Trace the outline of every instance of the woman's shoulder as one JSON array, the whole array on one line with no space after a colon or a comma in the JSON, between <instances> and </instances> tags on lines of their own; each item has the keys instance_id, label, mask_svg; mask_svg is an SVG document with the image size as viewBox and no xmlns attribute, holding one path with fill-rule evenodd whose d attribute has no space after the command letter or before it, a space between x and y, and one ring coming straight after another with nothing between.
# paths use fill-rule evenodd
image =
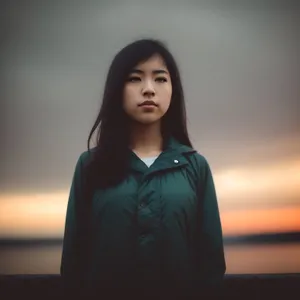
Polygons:
<instances>
[{"instance_id":1,"label":"woman's shoulder","mask_svg":"<svg viewBox=\"0 0 300 300\"><path fill-rule=\"evenodd\" d=\"M204 167L208 165L208 162L205 156L196 149L194 147L182 144L183 143L179 143L176 139L171 139L171 142L170 142L173 148L175 148L189 160L194 166L195 167L199 168Z\"/></svg>"},{"instance_id":2,"label":"woman's shoulder","mask_svg":"<svg viewBox=\"0 0 300 300\"><path fill-rule=\"evenodd\" d=\"M208 165L208 161L205 155L200 152L196 151L197 152L194 152L195 161L196 161L199 167L207 166Z\"/></svg>"},{"instance_id":3,"label":"woman's shoulder","mask_svg":"<svg viewBox=\"0 0 300 300\"><path fill-rule=\"evenodd\" d=\"M186 152L186 157L188 157L190 161L196 169L201 168L209 166L208 160L207 160L206 156L197 150L193 148L189 148L193 150L193 151Z\"/></svg>"},{"instance_id":4,"label":"woman's shoulder","mask_svg":"<svg viewBox=\"0 0 300 300\"><path fill-rule=\"evenodd\" d=\"M195 151L189 156L188 161L189 159L190 171L191 169L196 179L201 181L206 179L205 178L211 174L211 168L206 156L197 151Z\"/></svg>"},{"instance_id":5,"label":"woman's shoulder","mask_svg":"<svg viewBox=\"0 0 300 300\"><path fill-rule=\"evenodd\" d=\"M88 150L82 151L79 155L77 161L77 165L84 166L91 160L93 156L96 152L96 147L92 148Z\"/></svg>"}]
</instances>

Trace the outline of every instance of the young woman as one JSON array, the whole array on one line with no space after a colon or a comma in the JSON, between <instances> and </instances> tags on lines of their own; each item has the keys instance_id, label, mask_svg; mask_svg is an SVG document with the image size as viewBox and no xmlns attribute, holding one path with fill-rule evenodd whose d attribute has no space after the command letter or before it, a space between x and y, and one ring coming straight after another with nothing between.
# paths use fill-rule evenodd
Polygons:
<instances>
[{"instance_id":1,"label":"young woman","mask_svg":"<svg viewBox=\"0 0 300 300\"><path fill-rule=\"evenodd\" d=\"M89 136L88 143L88 150L80 155L75 170L68 203L61 266L61 274L68 291L81 292L85 295L106 299L115 295L124 297L124 291L143 300L148 294L158 299L161 294L168 297L176 295L184 298L201 293L209 287L215 287L221 283L225 270L222 232L217 200L211 171L207 160L193 149L187 133L184 96L179 72L173 57L164 45L159 41L145 39L134 42L122 49L115 57L108 72L101 109ZM97 129L97 145L90 150L90 139Z\"/></svg>"}]
</instances>

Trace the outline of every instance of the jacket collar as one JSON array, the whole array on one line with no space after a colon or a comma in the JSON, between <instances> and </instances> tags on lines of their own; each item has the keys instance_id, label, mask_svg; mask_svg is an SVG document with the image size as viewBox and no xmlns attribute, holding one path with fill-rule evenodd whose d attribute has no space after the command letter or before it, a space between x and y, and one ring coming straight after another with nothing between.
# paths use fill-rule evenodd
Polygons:
<instances>
[{"instance_id":1,"label":"jacket collar","mask_svg":"<svg viewBox=\"0 0 300 300\"><path fill-rule=\"evenodd\" d=\"M140 158L132 151L130 157L130 168L134 170L143 173L145 177L156 172L163 171L169 169L180 168L188 164L188 160L186 159L186 155L197 151L192 148L182 144L178 142L175 138L171 137L168 141L165 149L158 157L154 164L148 168Z\"/></svg>"},{"instance_id":2,"label":"jacket collar","mask_svg":"<svg viewBox=\"0 0 300 300\"><path fill-rule=\"evenodd\" d=\"M167 144L166 150L170 150L177 151L179 153L183 154L192 153L196 152L196 150L188 146L182 144L176 140L174 137L170 137Z\"/></svg>"}]
</instances>

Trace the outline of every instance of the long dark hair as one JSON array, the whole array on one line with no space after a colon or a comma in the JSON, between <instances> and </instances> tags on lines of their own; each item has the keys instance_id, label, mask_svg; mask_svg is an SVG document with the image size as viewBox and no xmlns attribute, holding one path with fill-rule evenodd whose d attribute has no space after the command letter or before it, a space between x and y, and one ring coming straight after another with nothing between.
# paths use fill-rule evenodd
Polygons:
<instances>
[{"instance_id":1,"label":"long dark hair","mask_svg":"<svg viewBox=\"0 0 300 300\"><path fill-rule=\"evenodd\" d=\"M114 186L122 181L126 176L128 169L128 159L129 151L128 147L129 139L129 118L123 109L122 103L123 99L123 88L130 71L139 63L145 61L156 54L160 55L163 59L170 74L172 86L172 96L170 106L168 110L162 119L162 126L161 130L164 142L171 136L181 143L188 146L192 146L188 135L186 123L186 112L182 85L178 68L174 58L167 48L161 41L150 39L143 39L134 42L121 49L114 58L109 69L105 85L102 104L100 111L92 128L87 141L88 151L92 154L90 162L87 166L87 182L90 190L98 187L103 188ZM97 136L96 147L91 150L90 145L91 138L97 129Z\"/></svg>"}]
</instances>

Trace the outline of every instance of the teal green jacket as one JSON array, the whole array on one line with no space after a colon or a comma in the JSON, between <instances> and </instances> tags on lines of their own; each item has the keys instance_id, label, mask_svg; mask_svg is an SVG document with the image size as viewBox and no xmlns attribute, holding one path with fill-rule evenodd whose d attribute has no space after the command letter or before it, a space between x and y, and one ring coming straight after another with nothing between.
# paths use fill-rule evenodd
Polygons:
<instances>
[{"instance_id":1,"label":"teal green jacket","mask_svg":"<svg viewBox=\"0 0 300 300\"><path fill-rule=\"evenodd\" d=\"M193 149L179 143L175 139L171 139L166 148L149 169L132 151L128 175L124 181L115 187L95 191L92 197L91 210L88 216L91 225L88 234L79 233L79 223L76 205L85 201L82 189L84 172L83 168L90 155L88 151L82 153L76 165L67 208L61 266L61 276L72 285L76 285L76 279L80 278L80 284L84 284L89 288L113 287L160 286L175 288L187 288L196 290L202 287L219 285L226 270L221 225L217 200L212 174L207 160ZM87 242L87 235L91 246L88 253L79 252ZM83 261L80 269L78 261Z\"/></svg>"}]
</instances>

